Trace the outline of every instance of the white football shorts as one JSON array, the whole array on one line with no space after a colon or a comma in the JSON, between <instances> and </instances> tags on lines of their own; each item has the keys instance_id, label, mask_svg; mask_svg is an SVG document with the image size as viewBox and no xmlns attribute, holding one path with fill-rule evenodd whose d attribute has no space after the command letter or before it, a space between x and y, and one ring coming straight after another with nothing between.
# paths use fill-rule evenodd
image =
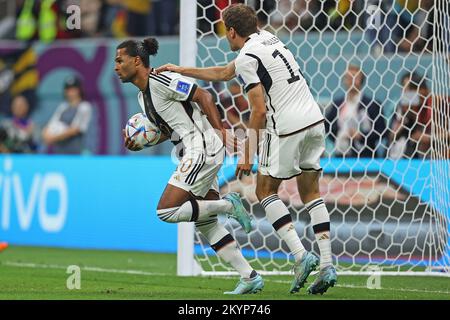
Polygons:
<instances>
[{"instance_id":1,"label":"white football shorts","mask_svg":"<svg viewBox=\"0 0 450 320\"><path fill-rule=\"evenodd\" d=\"M258 170L260 174L279 179L289 179L300 174L305 171L321 171L320 158L325 150L325 127L323 122L292 135L281 137L266 132L264 139L260 145L259 162L259 166Z\"/></svg>"},{"instance_id":2,"label":"white football shorts","mask_svg":"<svg viewBox=\"0 0 450 320\"><path fill-rule=\"evenodd\" d=\"M224 161L225 155L225 148L223 148L214 156L208 156L203 153L195 153L187 154L181 159L177 168L172 175L168 183L177 187L178 187L199 197L205 197L209 190L215 190L219 194L219 188L217 175Z\"/></svg>"}]
</instances>

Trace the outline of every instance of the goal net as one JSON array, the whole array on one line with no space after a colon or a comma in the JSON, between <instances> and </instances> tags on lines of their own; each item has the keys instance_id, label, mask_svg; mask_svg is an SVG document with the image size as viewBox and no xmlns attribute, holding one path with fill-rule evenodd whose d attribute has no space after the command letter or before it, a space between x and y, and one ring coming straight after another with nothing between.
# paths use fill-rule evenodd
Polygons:
<instances>
[{"instance_id":1,"label":"goal net","mask_svg":"<svg viewBox=\"0 0 450 320\"><path fill-rule=\"evenodd\" d=\"M251 0L244 2L256 9L260 27L277 35L294 54L315 98L326 117L327 136L326 151L321 161L323 169L320 185L321 194L330 213L333 262L340 274L363 274L376 270L386 274L419 274L450 275L449 226L450 204L450 109L449 105L450 61L450 42L449 1L373 1ZM229 229L252 266L263 274L282 274L291 272L293 261L286 246L275 233L255 195L256 173L237 181L234 175L235 160L229 157L220 174L221 195L235 190L242 195L244 203L254 218L254 230L247 235L235 221L220 217L220 221ZM195 28L195 38L181 43L181 64L184 52L194 53L196 66L225 65L237 56L231 51L224 36L225 28L221 21L221 12L234 1L199 0L190 7L195 10L196 22L191 28L180 25L181 36ZM226 83L199 82L213 93L227 129L245 128L251 110L238 83L232 80ZM281 183L279 195L290 211L298 233L306 249L319 253L308 214L298 194L295 179ZM232 269L217 257L201 235L192 230L192 251L184 251L184 256L192 254L197 269L193 268L191 274L232 274ZM185 229L180 228L180 239L186 239ZM189 15L185 10L180 15Z\"/></svg>"}]
</instances>

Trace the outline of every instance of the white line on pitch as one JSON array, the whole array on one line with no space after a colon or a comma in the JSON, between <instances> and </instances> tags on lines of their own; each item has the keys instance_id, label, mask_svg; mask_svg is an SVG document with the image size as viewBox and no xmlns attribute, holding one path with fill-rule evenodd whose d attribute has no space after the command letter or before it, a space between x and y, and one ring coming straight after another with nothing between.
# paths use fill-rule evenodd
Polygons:
<instances>
[{"instance_id":1,"label":"white line on pitch","mask_svg":"<svg viewBox=\"0 0 450 320\"><path fill-rule=\"evenodd\" d=\"M171 275L166 273L158 273L148 272L137 270L105 269L107 268L92 267L86 266L84 267L80 267L81 270L88 271L97 272L112 273L129 274L151 276L160 276ZM17 267L35 268L48 269L67 269L67 266L48 264L37 264L33 263L17 262L6 261L1 263L3 265ZM426 290L415 289L399 288L383 288L378 290L381 290L404 292L432 293L441 294L450 294L450 291ZM357 289L364 289L368 290L367 286L360 286L349 284L336 284L336 287L348 288ZM266 282L272 282L277 283L290 284L290 281L283 280L279 280L265 279ZM228 277L221 277L224 278L230 278Z\"/></svg>"},{"instance_id":2,"label":"white line on pitch","mask_svg":"<svg viewBox=\"0 0 450 320\"><path fill-rule=\"evenodd\" d=\"M148 272L137 270L128 270L114 269L110 269L95 267L84 266L79 269L86 271L98 272L111 273L132 274L137 275L160 276L170 275L165 273L160 273ZM0 263L7 266L20 267L32 268L51 269L67 269L68 265L67 266L48 264L39 264L31 263L13 262L8 261Z\"/></svg>"}]
</instances>

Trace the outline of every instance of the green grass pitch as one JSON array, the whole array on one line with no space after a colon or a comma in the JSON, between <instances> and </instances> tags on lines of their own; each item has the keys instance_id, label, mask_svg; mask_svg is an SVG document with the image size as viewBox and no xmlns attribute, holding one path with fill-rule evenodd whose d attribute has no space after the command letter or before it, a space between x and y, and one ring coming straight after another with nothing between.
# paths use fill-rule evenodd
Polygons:
<instances>
[{"instance_id":1,"label":"green grass pitch","mask_svg":"<svg viewBox=\"0 0 450 320\"><path fill-rule=\"evenodd\" d=\"M224 296L223 291L233 290L239 277L176 277L176 256L172 254L120 251L80 250L53 248L11 246L0 254L0 300L10 299L148 299L179 300L183 299L206 300L220 299L255 300L312 300L337 299L381 299L386 300L399 299L403 300L414 299L440 299L450 300L450 278L414 276L381 276L381 289L371 289L366 288L367 276L339 276L337 285L322 296L307 295L304 288L297 294L288 294L291 276L265 276L265 289L258 294L239 296ZM68 278L67 267L70 265L78 265L81 271L81 288L70 290L65 286ZM309 282L315 278L311 274Z\"/></svg>"}]
</instances>

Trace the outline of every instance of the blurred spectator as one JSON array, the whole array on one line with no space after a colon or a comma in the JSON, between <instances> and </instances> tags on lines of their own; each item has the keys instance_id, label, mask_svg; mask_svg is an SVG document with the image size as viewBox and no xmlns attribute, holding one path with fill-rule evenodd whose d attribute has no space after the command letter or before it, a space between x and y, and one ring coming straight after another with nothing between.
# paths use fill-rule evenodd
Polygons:
<instances>
[{"instance_id":1,"label":"blurred spectator","mask_svg":"<svg viewBox=\"0 0 450 320\"><path fill-rule=\"evenodd\" d=\"M266 11L269 15L270 29L278 34L283 33L290 34L288 33L309 29L313 22L313 13L316 12L315 1L297 0L293 1L289 0L281 0L277 2L276 11L271 11L275 8L270 8L270 11ZM264 23L260 14L260 21Z\"/></svg>"},{"instance_id":2,"label":"blurred spectator","mask_svg":"<svg viewBox=\"0 0 450 320\"><path fill-rule=\"evenodd\" d=\"M52 146L52 152L60 154L81 154L85 149L85 134L89 128L92 112L92 107L90 103L84 100L81 81L75 77L70 77L65 81L64 90L65 101L59 105L55 112L48 123L43 130L42 136L44 141L48 146Z\"/></svg>"},{"instance_id":3,"label":"blurred spectator","mask_svg":"<svg viewBox=\"0 0 450 320\"><path fill-rule=\"evenodd\" d=\"M335 155L347 157L371 157L378 156L384 151L379 149L386 128L386 124L381 112L380 105L373 99L363 94L362 89L364 82L364 74L358 66L354 65L350 65L344 76L343 83L347 88L347 92L344 98L335 99L326 114L326 120L325 124L330 138L335 144Z\"/></svg>"},{"instance_id":4,"label":"blurred spectator","mask_svg":"<svg viewBox=\"0 0 450 320\"><path fill-rule=\"evenodd\" d=\"M203 33L208 33L215 32L219 36L225 36L225 29L221 16L222 11L228 6L232 4L238 3L242 3L242 0L212 0L198 0L197 3L198 26L198 30ZM210 6L212 2L214 2L214 6Z\"/></svg>"},{"instance_id":5,"label":"blurred spectator","mask_svg":"<svg viewBox=\"0 0 450 320\"><path fill-rule=\"evenodd\" d=\"M368 12L366 28L366 33L370 44L376 53L387 53L420 51L433 49L431 41L433 32L433 0L370 0L368 4L371 8Z\"/></svg>"},{"instance_id":6,"label":"blurred spectator","mask_svg":"<svg viewBox=\"0 0 450 320\"><path fill-rule=\"evenodd\" d=\"M250 112L249 106L247 101L242 93L240 84L237 81L233 80L228 83L228 91L224 91L219 97L220 99L220 103L224 111L225 118L224 127L227 129L238 129L236 128L246 129L249 120Z\"/></svg>"},{"instance_id":7,"label":"blurred spectator","mask_svg":"<svg viewBox=\"0 0 450 320\"><path fill-rule=\"evenodd\" d=\"M0 125L0 135L1 153L34 153L36 150L36 144L34 140L34 125L29 116L29 105L27 99L23 96L17 96L13 99L11 108L13 117L10 119L3 120Z\"/></svg>"},{"instance_id":8,"label":"blurred spectator","mask_svg":"<svg viewBox=\"0 0 450 320\"><path fill-rule=\"evenodd\" d=\"M121 30L125 33L125 27L119 25L125 21L121 21L122 17L122 12L125 12L121 5L121 0L106 0L101 2L101 5L99 15L99 21L98 30L101 35L107 37L118 36L117 30ZM123 36L126 34L124 33Z\"/></svg>"},{"instance_id":9,"label":"blurred spectator","mask_svg":"<svg viewBox=\"0 0 450 320\"><path fill-rule=\"evenodd\" d=\"M433 97L433 122L434 122L432 143L433 157L435 159L450 159L450 123L448 120L448 116L450 113L450 97L448 96L438 95Z\"/></svg>"},{"instance_id":10,"label":"blurred spectator","mask_svg":"<svg viewBox=\"0 0 450 320\"><path fill-rule=\"evenodd\" d=\"M393 35L394 41L396 37L400 38L399 47L400 51L408 52L415 51L416 53L425 49L431 50L431 41L433 29L433 18L434 12L433 10L434 0L395 0L393 10L397 15L399 24L403 29L396 28Z\"/></svg>"},{"instance_id":11,"label":"blurred spectator","mask_svg":"<svg viewBox=\"0 0 450 320\"><path fill-rule=\"evenodd\" d=\"M16 39L24 41L39 40L45 42L51 42L56 39L70 39L84 37L97 37L104 36L109 37L142 36L151 34L156 35L173 35L178 33L179 1L175 0L16 0L6 1L6 5L0 0L0 38ZM80 11L80 29L67 29L67 22L69 17L73 18L74 11L67 12L67 8L72 5L79 5Z\"/></svg>"},{"instance_id":12,"label":"blurred spectator","mask_svg":"<svg viewBox=\"0 0 450 320\"><path fill-rule=\"evenodd\" d=\"M39 80L37 68L37 55L32 47L24 46L23 46L9 48L0 48L0 114L9 117L11 116L11 109L12 97L22 95L26 97L30 106L30 115L34 110L34 108L37 104L36 90Z\"/></svg>"},{"instance_id":13,"label":"blurred spectator","mask_svg":"<svg viewBox=\"0 0 450 320\"><path fill-rule=\"evenodd\" d=\"M16 39L26 41L34 40L38 39L44 42L51 42L57 39L77 38L81 36L81 30L75 29L71 30L67 29L66 21L69 16L67 12L67 7L73 3L69 1L41 0L16 0L16 12L17 16L16 27ZM99 0L93 0L94 3Z\"/></svg>"},{"instance_id":14,"label":"blurred spectator","mask_svg":"<svg viewBox=\"0 0 450 320\"><path fill-rule=\"evenodd\" d=\"M405 79L410 79L405 84L402 98L397 108L395 116L391 125L391 131L389 137L391 143L388 157L396 159L403 157L412 158L419 158L430 157L429 153L431 144L431 114L432 98L425 79L416 73L413 73Z\"/></svg>"},{"instance_id":15,"label":"blurred spectator","mask_svg":"<svg viewBox=\"0 0 450 320\"><path fill-rule=\"evenodd\" d=\"M144 36L148 35L148 15L150 11L151 3L147 0L124 0L123 3L127 11L127 28L126 30L129 36Z\"/></svg>"},{"instance_id":16,"label":"blurred spectator","mask_svg":"<svg viewBox=\"0 0 450 320\"><path fill-rule=\"evenodd\" d=\"M0 0L0 39L14 39L15 19L15 5L14 1L8 1Z\"/></svg>"},{"instance_id":17,"label":"blurred spectator","mask_svg":"<svg viewBox=\"0 0 450 320\"><path fill-rule=\"evenodd\" d=\"M82 36L86 37L86 36L90 37L99 35L100 19L100 12L102 4L100 0L80 0L81 22L81 28Z\"/></svg>"},{"instance_id":18,"label":"blurred spectator","mask_svg":"<svg viewBox=\"0 0 450 320\"><path fill-rule=\"evenodd\" d=\"M327 24L334 30L342 30L340 29L353 30L361 24L363 17L362 13L365 9L365 1L343 0L336 0L338 1L327 1L329 7L331 2L331 7L326 11L330 20L323 21Z\"/></svg>"},{"instance_id":19,"label":"blurred spectator","mask_svg":"<svg viewBox=\"0 0 450 320\"><path fill-rule=\"evenodd\" d=\"M177 19L178 15L177 13L178 9L177 2L176 0L152 0L150 12L148 16L148 34L151 35L161 35L159 36L172 35L178 33L177 27L178 23Z\"/></svg>"}]
</instances>

